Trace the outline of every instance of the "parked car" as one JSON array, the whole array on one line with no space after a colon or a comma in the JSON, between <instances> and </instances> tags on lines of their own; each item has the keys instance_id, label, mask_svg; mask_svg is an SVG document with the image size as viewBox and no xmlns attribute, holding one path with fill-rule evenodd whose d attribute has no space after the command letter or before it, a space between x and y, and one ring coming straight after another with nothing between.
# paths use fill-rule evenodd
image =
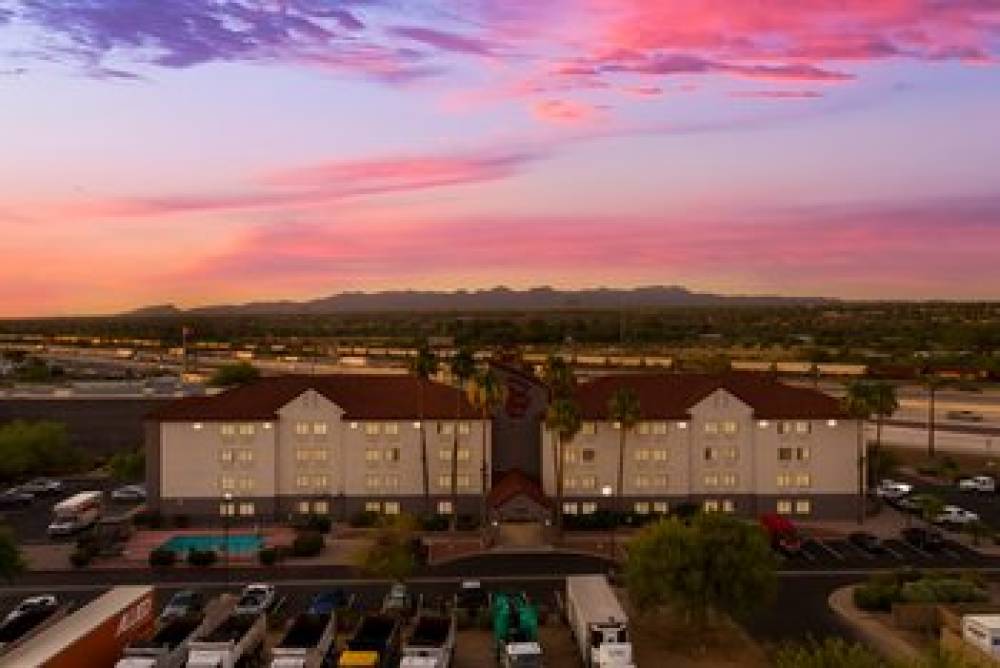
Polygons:
<instances>
[{"instance_id":1,"label":"parked car","mask_svg":"<svg viewBox=\"0 0 1000 668\"><path fill-rule=\"evenodd\" d=\"M182 590L175 593L166 604L160 614L160 619L165 620L174 618L185 617L201 612L204 608L205 604L204 596L200 592L193 590Z\"/></svg>"},{"instance_id":2,"label":"parked car","mask_svg":"<svg viewBox=\"0 0 1000 668\"><path fill-rule=\"evenodd\" d=\"M996 491L996 481L994 477L983 475L978 475L968 478L963 478L958 481L958 487L960 491L970 492L993 493Z\"/></svg>"},{"instance_id":3,"label":"parked car","mask_svg":"<svg viewBox=\"0 0 1000 668\"><path fill-rule=\"evenodd\" d=\"M888 500L898 499L910 494L913 490L913 485L903 482L896 481L888 479L882 479L874 491L878 497Z\"/></svg>"},{"instance_id":4,"label":"parked car","mask_svg":"<svg viewBox=\"0 0 1000 668\"><path fill-rule=\"evenodd\" d=\"M911 527L901 530L901 536L905 542L913 546L928 551L935 551L944 547L944 540L943 536L939 531L917 527Z\"/></svg>"},{"instance_id":5,"label":"parked car","mask_svg":"<svg viewBox=\"0 0 1000 668\"><path fill-rule=\"evenodd\" d=\"M331 614L340 609L349 606L353 598L342 589L334 589L336 590L322 592L314 596L308 608L308 613L320 615Z\"/></svg>"},{"instance_id":6,"label":"parked car","mask_svg":"<svg viewBox=\"0 0 1000 668\"><path fill-rule=\"evenodd\" d=\"M146 489L144 485L134 484L120 487L112 491L111 498L117 501L142 501L146 499L147 495Z\"/></svg>"},{"instance_id":7,"label":"parked car","mask_svg":"<svg viewBox=\"0 0 1000 668\"><path fill-rule=\"evenodd\" d=\"M30 506L34 499L34 495L20 491L18 488L13 488L0 492L0 509L7 509L22 508Z\"/></svg>"},{"instance_id":8,"label":"parked car","mask_svg":"<svg viewBox=\"0 0 1000 668\"><path fill-rule=\"evenodd\" d=\"M938 515L934 518L934 522L940 524L946 524L965 525L979 520L979 515L974 512L955 505L946 505Z\"/></svg>"},{"instance_id":9,"label":"parked car","mask_svg":"<svg viewBox=\"0 0 1000 668\"><path fill-rule=\"evenodd\" d=\"M853 532L848 537L849 542L860 549L871 554L882 554L887 551L881 539L873 534L865 532Z\"/></svg>"},{"instance_id":10,"label":"parked car","mask_svg":"<svg viewBox=\"0 0 1000 668\"><path fill-rule=\"evenodd\" d=\"M276 589L273 584L255 583L246 586L241 594L234 611L234 614L247 614L256 615L267 611L276 603Z\"/></svg>"},{"instance_id":11,"label":"parked car","mask_svg":"<svg viewBox=\"0 0 1000 668\"><path fill-rule=\"evenodd\" d=\"M985 418L980 414L970 410L953 410L947 412L946 415L947 419L958 421L975 422L982 422Z\"/></svg>"},{"instance_id":12,"label":"parked car","mask_svg":"<svg viewBox=\"0 0 1000 668\"><path fill-rule=\"evenodd\" d=\"M27 598L23 600L13 609L7 614L3 621L5 625L23 616L46 610L55 610L58 606L58 599L53 595L40 595Z\"/></svg>"},{"instance_id":13,"label":"parked car","mask_svg":"<svg viewBox=\"0 0 1000 668\"><path fill-rule=\"evenodd\" d=\"M54 494L63 490L63 484L61 481L47 478L36 478L20 486L20 491L40 495Z\"/></svg>"}]
</instances>

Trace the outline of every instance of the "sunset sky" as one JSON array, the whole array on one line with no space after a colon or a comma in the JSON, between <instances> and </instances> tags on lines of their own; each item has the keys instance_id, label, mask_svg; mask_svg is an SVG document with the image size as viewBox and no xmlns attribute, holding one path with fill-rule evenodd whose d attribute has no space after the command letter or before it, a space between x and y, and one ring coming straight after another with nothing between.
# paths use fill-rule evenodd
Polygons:
<instances>
[{"instance_id":1,"label":"sunset sky","mask_svg":"<svg viewBox=\"0 0 1000 668\"><path fill-rule=\"evenodd\" d=\"M0 0L0 316L106 313L169 301L184 306L265 299L317 297L348 290L678 284L705 291L871 298L1000 298L1000 0Z\"/></svg>"}]
</instances>

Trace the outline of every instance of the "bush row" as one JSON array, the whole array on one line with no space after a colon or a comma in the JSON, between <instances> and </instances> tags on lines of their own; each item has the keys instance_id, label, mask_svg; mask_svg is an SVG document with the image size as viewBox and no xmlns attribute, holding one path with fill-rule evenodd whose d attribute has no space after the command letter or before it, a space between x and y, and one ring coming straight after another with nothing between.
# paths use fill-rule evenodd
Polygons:
<instances>
[{"instance_id":1,"label":"bush row","mask_svg":"<svg viewBox=\"0 0 1000 668\"><path fill-rule=\"evenodd\" d=\"M889 612L894 603L960 603L986 601L988 597L982 576L973 572L950 573L933 571L925 572L913 570L903 570L873 576L863 585L856 588L854 592L854 603L858 608L868 611Z\"/></svg>"}]
</instances>

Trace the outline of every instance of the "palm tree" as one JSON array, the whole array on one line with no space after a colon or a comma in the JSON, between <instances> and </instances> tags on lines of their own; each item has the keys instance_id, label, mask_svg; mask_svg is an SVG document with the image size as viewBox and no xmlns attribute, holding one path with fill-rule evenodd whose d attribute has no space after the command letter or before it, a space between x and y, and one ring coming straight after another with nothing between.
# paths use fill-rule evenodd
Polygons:
<instances>
[{"instance_id":1,"label":"palm tree","mask_svg":"<svg viewBox=\"0 0 1000 668\"><path fill-rule=\"evenodd\" d=\"M552 431L553 437L553 455L556 490L556 531L561 533L562 525L563 475L563 445L567 442L572 440L581 429L582 423L579 405L571 398L566 397L555 399L549 403L545 420L546 427Z\"/></svg>"},{"instance_id":2,"label":"palm tree","mask_svg":"<svg viewBox=\"0 0 1000 668\"><path fill-rule=\"evenodd\" d=\"M411 369L417 382L419 432L420 436L424 514L428 513L430 507L428 458L426 436L426 427L424 417L424 395L425 385L429 377L436 373L438 366L438 361L432 350L424 343L419 348L417 354L412 363Z\"/></svg>"},{"instance_id":3,"label":"palm tree","mask_svg":"<svg viewBox=\"0 0 1000 668\"><path fill-rule=\"evenodd\" d=\"M626 438L627 432L634 428L641 418L641 405L638 397L632 388L620 387L613 394L608 403L608 410L609 418L617 423L619 430L619 444L616 493L616 512L621 513L623 509L622 504Z\"/></svg>"},{"instance_id":4,"label":"palm tree","mask_svg":"<svg viewBox=\"0 0 1000 668\"><path fill-rule=\"evenodd\" d=\"M469 399L472 404L479 409L484 424L482 434L482 459L483 463L482 480L480 500L481 526L485 526L486 520L486 475L487 427L485 423L494 410L506 402L507 389L497 374L491 368L487 368L473 376L472 380L467 389Z\"/></svg>"},{"instance_id":5,"label":"palm tree","mask_svg":"<svg viewBox=\"0 0 1000 668\"><path fill-rule=\"evenodd\" d=\"M862 381L853 381L847 385L847 393L843 400L843 409L849 416L857 422L857 465L858 485L857 518L859 524L863 524L864 519L865 473L865 452L864 435L865 421L871 417L872 411L872 392L870 384Z\"/></svg>"},{"instance_id":6,"label":"palm tree","mask_svg":"<svg viewBox=\"0 0 1000 668\"><path fill-rule=\"evenodd\" d=\"M875 448L876 452L880 451L883 420L892 416L899 407L895 386L888 382L880 381L870 385L871 395L871 406L876 422L876 431Z\"/></svg>"},{"instance_id":7,"label":"palm tree","mask_svg":"<svg viewBox=\"0 0 1000 668\"><path fill-rule=\"evenodd\" d=\"M936 411L935 407L937 390L944 385L944 380L936 374L932 372L928 372L922 375L922 381L928 390L928 458L933 460L936 454L935 449L935 445Z\"/></svg>"},{"instance_id":8,"label":"palm tree","mask_svg":"<svg viewBox=\"0 0 1000 668\"><path fill-rule=\"evenodd\" d=\"M458 488L457 482L458 470L459 430L457 425L461 417L461 403L463 396L461 392L457 392L455 404L456 423L453 429L453 443L451 457L451 473L450 477L451 493L451 507L452 511L449 520L451 531L457 530ZM464 347L459 349L451 362L451 373L454 383L461 389L469 378L475 373L475 362L472 352Z\"/></svg>"},{"instance_id":9,"label":"palm tree","mask_svg":"<svg viewBox=\"0 0 1000 668\"><path fill-rule=\"evenodd\" d=\"M554 355L550 355L545 362L542 374L543 381L548 387L550 395L550 399L563 398L569 397L573 392L575 381L572 370L563 358Z\"/></svg>"}]
</instances>

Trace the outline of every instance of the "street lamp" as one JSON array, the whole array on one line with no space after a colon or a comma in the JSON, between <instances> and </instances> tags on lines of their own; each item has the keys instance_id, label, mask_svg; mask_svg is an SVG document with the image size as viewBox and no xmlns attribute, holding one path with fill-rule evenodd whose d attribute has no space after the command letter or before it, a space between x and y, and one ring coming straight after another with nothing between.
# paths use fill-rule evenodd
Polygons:
<instances>
[{"instance_id":1,"label":"street lamp","mask_svg":"<svg viewBox=\"0 0 1000 668\"><path fill-rule=\"evenodd\" d=\"M230 582L230 557L229 534L230 513L234 510L233 503L233 494L230 492L225 492L223 496L224 500L223 513L224 537L223 546L225 557L224 565L225 575L225 581L227 588Z\"/></svg>"},{"instance_id":2,"label":"street lamp","mask_svg":"<svg viewBox=\"0 0 1000 668\"><path fill-rule=\"evenodd\" d=\"M612 511L611 515L612 523L610 539L610 555L613 568L615 562L616 552L616 540L617 518L616 514ZM613 494L614 491L611 485L604 485L601 489L601 493L604 498L610 498Z\"/></svg>"}]
</instances>

